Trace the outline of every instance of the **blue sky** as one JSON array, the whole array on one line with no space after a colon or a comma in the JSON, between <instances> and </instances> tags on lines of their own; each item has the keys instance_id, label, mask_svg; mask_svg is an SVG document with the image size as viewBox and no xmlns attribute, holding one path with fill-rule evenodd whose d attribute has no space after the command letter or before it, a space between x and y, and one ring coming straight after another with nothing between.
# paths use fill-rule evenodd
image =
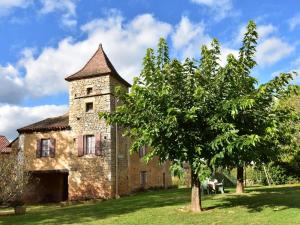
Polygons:
<instances>
[{"instance_id":1,"label":"blue sky","mask_svg":"<svg viewBox=\"0 0 300 225\"><path fill-rule=\"evenodd\" d=\"M102 42L106 52L121 75L130 82L134 76L138 75L141 68L141 61L147 47L155 47L159 37L165 37L168 41L172 55L181 59L188 57L199 57L200 45L207 44L215 37L221 42L223 51L220 63L225 63L226 55L230 53L236 54L247 22L252 18L257 23L260 39L258 43L256 58L259 64L253 72L260 82L266 82L280 72L284 72L293 70L300 71L300 48L299 44L300 28L300 0L289 0L281 1L267 0L263 1L253 0L240 1L236 0L147 0L15 0L0 0L0 113L0 133L5 135L12 139L17 135L16 129L23 126L41 119L62 114L68 110L68 87L63 78L80 69Z\"/></svg>"}]
</instances>

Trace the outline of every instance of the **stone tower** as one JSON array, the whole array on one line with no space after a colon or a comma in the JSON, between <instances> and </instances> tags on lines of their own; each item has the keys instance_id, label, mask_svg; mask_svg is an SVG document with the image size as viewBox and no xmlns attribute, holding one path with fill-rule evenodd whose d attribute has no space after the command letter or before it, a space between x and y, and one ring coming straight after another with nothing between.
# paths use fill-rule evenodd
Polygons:
<instances>
[{"instance_id":1,"label":"stone tower","mask_svg":"<svg viewBox=\"0 0 300 225\"><path fill-rule=\"evenodd\" d=\"M81 70L65 79L69 82L69 122L73 135L75 143L75 148L74 153L81 157L81 161L86 161L86 169L90 168L90 164L94 163L102 166L98 170L98 175L92 170L90 179L100 179L98 183L104 185L111 190L111 195L118 194L118 187L115 185L121 183L117 175L120 168L118 165L127 167L127 145L119 134L116 126L108 126L104 120L99 120L98 112L112 112L115 108L115 102L114 91L116 86L120 86L128 90L130 84L123 79L117 72L108 58L100 44L98 49L87 63ZM100 157L88 157L86 145L90 142L95 143L95 149L91 149L95 155ZM121 154L124 151L120 161L116 155ZM87 180L89 171L84 172ZM79 175L74 175L74 179ZM106 192L102 195L108 195ZM79 169L84 171L84 168ZM72 178L72 173L69 174ZM122 163L122 158L124 162Z\"/></svg>"},{"instance_id":2,"label":"stone tower","mask_svg":"<svg viewBox=\"0 0 300 225\"><path fill-rule=\"evenodd\" d=\"M66 80L70 82L69 91L69 102L70 106L69 113L69 123L73 131L78 134L84 134L92 132L107 132L105 124L99 123L98 112L107 111L109 112L114 110L114 90L116 86L122 86L127 89L131 85L123 79L117 72L104 52L101 43L98 49L84 67L76 73L66 78Z\"/></svg>"}]
</instances>

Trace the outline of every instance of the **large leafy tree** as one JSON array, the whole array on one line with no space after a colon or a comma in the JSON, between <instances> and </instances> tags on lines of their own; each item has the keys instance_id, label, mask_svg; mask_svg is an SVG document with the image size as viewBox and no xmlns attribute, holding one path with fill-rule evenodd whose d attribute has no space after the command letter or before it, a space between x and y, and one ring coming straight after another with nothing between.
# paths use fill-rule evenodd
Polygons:
<instances>
[{"instance_id":1,"label":"large leafy tree","mask_svg":"<svg viewBox=\"0 0 300 225\"><path fill-rule=\"evenodd\" d=\"M240 50L238 58L231 55L228 56L228 62L224 69L224 76L225 95L219 105L219 114L218 119L226 122L230 124L236 129L236 133L226 140L214 146L219 152L213 158L211 162L214 165L219 163L224 165L237 167L237 185L236 192L241 194L244 190L243 169L244 166L253 162L261 164L266 163L277 158L284 152L291 150L295 145L295 133L297 129L295 125L299 118L293 107L282 107L279 102L284 101L289 97L298 93L299 87L288 84L296 74L294 73L282 73L277 77L267 83L258 86L255 78L251 76L251 69L257 64L254 60L254 55L256 51L256 42L257 38L256 26L254 22L250 21L247 28L243 41L243 45Z\"/></svg>"},{"instance_id":2,"label":"large leafy tree","mask_svg":"<svg viewBox=\"0 0 300 225\"><path fill-rule=\"evenodd\" d=\"M210 47L203 46L201 50L201 58L198 62L188 59L183 62L169 58L168 47L164 39L160 39L156 54L152 49L148 49L143 62L143 69L139 77L135 78L133 85L129 93L121 88L117 89L116 97L122 104L111 114L101 112L100 116L105 118L109 124L117 123L125 128L125 135L132 137L133 143L130 151L136 151L143 145L151 146L152 150L146 156L146 161L158 155L161 161L169 160L177 166L185 162L189 163L191 170L192 193L191 198L191 211L201 211L201 203L200 178L208 166L213 167L217 165L238 165L245 160L254 148L256 153L261 149L254 146L277 138L276 123L272 124L272 118L274 97L286 92L288 81L293 77L289 74L284 74L265 85L256 88L256 80L250 75L251 69L255 66L254 55L257 36L254 23L250 22L240 51L239 58L229 55L225 67L219 65L220 47L217 40L213 40ZM255 121L254 126L264 122L269 125L264 126L268 130L263 132L263 139L258 131L247 128L243 121L244 114ZM255 160L261 153L250 155ZM261 111L265 112L264 116L254 114ZM270 108L269 112L263 109ZM262 152L268 156L268 152Z\"/></svg>"}]
</instances>

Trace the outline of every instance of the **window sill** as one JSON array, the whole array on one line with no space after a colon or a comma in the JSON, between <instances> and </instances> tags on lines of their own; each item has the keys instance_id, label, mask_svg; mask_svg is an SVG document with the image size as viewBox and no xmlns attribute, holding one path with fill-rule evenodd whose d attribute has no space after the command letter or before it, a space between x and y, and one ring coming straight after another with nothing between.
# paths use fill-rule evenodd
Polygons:
<instances>
[{"instance_id":1,"label":"window sill","mask_svg":"<svg viewBox=\"0 0 300 225\"><path fill-rule=\"evenodd\" d=\"M84 155L80 158L91 159L103 156L104 155L100 155L90 154L88 155Z\"/></svg>"}]
</instances>

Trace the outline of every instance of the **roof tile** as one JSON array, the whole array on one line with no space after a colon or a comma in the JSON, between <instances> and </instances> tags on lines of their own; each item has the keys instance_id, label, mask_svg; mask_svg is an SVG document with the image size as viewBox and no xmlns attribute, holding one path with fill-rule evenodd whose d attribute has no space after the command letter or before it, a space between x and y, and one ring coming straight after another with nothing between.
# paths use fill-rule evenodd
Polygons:
<instances>
[{"instance_id":1,"label":"roof tile","mask_svg":"<svg viewBox=\"0 0 300 225\"><path fill-rule=\"evenodd\" d=\"M8 153L12 150L6 146L10 145L9 144L9 143L8 139L4 136L1 135L0 138L0 153Z\"/></svg>"},{"instance_id":2,"label":"roof tile","mask_svg":"<svg viewBox=\"0 0 300 225\"><path fill-rule=\"evenodd\" d=\"M67 114L63 115L58 117L48 118L44 120L38 122L24 127L17 130L20 133L32 132L37 131L43 131L60 130L71 129L69 125L69 115Z\"/></svg>"},{"instance_id":3,"label":"roof tile","mask_svg":"<svg viewBox=\"0 0 300 225\"><path fill-rule=\"evenodd\" d=\"M87 78L100 76L109 74L113 76L126 86L130 87L131 85L125 80L120 76L110 61L103 49L101 44L100 44L98 49L91 58L81 70L72 75L68 76L65 80L70 81Z\"/></svg>"}]
</instances>

